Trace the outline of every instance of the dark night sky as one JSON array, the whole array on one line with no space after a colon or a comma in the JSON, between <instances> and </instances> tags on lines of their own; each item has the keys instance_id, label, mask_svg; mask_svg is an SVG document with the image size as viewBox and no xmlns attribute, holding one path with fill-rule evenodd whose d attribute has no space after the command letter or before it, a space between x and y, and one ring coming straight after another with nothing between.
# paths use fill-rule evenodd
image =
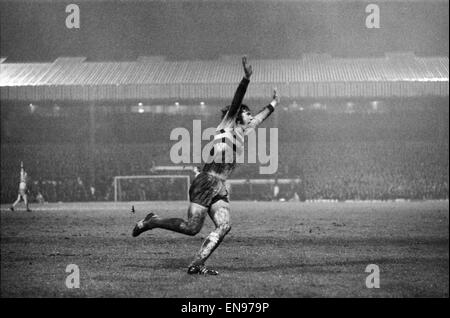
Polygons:
<instances>
[{"instance_id":1,"label":"dark night sky","mask_svg":"<svg viewBox=\"0 0 450 318\"><path fill-rule=\"evenodd\" d=\"M38 3L25 1L19 2L0 1L1 55L7 56L9 61L50 61L59 56L86 56L90 60L135 60L138 55L164 55L171 59L213 59L223 54L248 54L253 58L296 58L305 52L328 53L334 56L378 56L387 51L413 51L418 55L448 55L448 2L426 1L380 3L381 15L381 29L367 29L365 25L365 3L360 1L328 2L311 3L274 1L250 2L237 1L229 2L221 1L205 2L201 1L161 2L157 1L145 2L78 2L81 10L81 29L66 29L65 24L66 14L65 5L78 1L63 1Z\"/></svg>"}]
</instances>

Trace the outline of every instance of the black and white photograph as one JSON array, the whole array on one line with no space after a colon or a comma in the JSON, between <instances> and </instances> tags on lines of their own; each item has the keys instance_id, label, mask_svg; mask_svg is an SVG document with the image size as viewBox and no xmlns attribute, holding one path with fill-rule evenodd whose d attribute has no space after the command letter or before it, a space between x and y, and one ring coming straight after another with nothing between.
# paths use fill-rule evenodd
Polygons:
<instances>
[{"instance_id":1,"label":"black and white photograph","mask_svg":"<svg viewBox=\"0 0 450 318\"><path fill-rule=\"evenodd\" d=\"M223 313L278 313L275 300L309 298L449 298L449 0L0 0L0 107L1 129L0 298L153 298L179 300L166 309L174 313L199 313L211 316Z\"/></svg>"}]
</instances>

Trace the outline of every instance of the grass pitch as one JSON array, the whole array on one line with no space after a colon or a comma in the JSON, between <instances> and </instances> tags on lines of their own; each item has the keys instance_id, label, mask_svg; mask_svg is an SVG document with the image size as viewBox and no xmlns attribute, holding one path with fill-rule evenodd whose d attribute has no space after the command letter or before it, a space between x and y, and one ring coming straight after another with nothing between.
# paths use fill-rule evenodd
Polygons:
<instances>
[{"instance_id":1,"label":"grass pitch","mask_svg":"<svg viewBox=\"0 0 450 318\"><path fill-rule=\"evenodd\" d=\"M220 272L219 276L191 276L186 274L187 265L207 234L213 230L213 223L208 218L202 230L195 238L159 229L147 232L136 238L131 238L131 231L136 221L151 211L163 216L186 218L187 202L103 203L69 203L32 205L33 213L24 212L20 205L17 212L9 212L7 204L1 207L1 297L7 297L435 297L449 297L449 201L426 201L422 202L353 202L337 203L325 202L303 203L259 202L232 202L232 230L208 261L208 265ZM367 289L365 282L368 275L365 271L368 264L377 264L380 270L380 289ZM66 288L66 267L70 264L78 265L80 272L80 289ZM131 203L135 205L136 213L130 214Z\"/></svg>"}]
</instances>

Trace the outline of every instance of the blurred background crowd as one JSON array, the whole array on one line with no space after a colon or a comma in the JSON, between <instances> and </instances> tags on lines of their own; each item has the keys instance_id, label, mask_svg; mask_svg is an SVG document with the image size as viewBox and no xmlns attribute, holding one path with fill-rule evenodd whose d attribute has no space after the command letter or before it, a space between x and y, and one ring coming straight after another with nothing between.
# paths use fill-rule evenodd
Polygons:
<instances>
[{"instance_id":1,"label":"blurred background crowd","mask_svg":"<svg viewBox=\"0 0 450 318\"><path fill-rule=\"evenodd\" d=\"M278 171L272 175L260 175L258 164L240 164L230 179L263 179L272 181L266 183L250 182L231 184L231 197L235 200L383 200L406 199L448 199L449 164L448 159L448 112L443 111L445 105L438 105L423 111L392 112L374 113L336 113L325 110L321 112L304 110L278 109L278 118L271 118L263 127L273 127L278 121ZM17 196L19 159L23 160L30 177L30 195L35 202L102 201L114 200L114 176L163 175L168 173L154 170L158 166L171 166L170 149L176 141L169 141L170 130L180 126L192 131L192 119L202 119L203 128L213 127L219 114L208 116L177 116L136 114L123 123L132 128L120 136L110 135L111 142L98 143L93 154L89 153L87 144L78 144L59 141L30 143L30 139L38 140L35 135L29 138L12 134L9 143L2 143L1 162L2 181L1 202L11 202ZM120 200L185 200L187 189L186 180L181 178L120 180ZM34 124L36 130L40 129L57 137L58 126L47 126L44 119L42 126ZM152 133L152 124L163 119L167 126ZM193 179L194 173L183 173ZM165 135L167 142L162 142Z\"/></svg>"}]
</instances>

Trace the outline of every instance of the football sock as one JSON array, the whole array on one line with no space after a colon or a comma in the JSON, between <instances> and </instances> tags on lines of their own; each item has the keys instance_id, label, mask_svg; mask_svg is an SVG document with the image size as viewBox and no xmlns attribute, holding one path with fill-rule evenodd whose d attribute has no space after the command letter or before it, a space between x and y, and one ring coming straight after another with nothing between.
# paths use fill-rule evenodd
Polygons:
<instances>
[{"instance_id":1,"label":"football sock","mask_svg":"<svg viewBox=\"0 0 450 318\"><path fill-rule=\"evenodd\" d=\"M216 230L210 233L203 243L199 251L194 258L194 259L190 265L191 266L201 265L205 263L205 262L214 251L218 247L229 230L219 226Z\"/></svg>"}]
</instances>

